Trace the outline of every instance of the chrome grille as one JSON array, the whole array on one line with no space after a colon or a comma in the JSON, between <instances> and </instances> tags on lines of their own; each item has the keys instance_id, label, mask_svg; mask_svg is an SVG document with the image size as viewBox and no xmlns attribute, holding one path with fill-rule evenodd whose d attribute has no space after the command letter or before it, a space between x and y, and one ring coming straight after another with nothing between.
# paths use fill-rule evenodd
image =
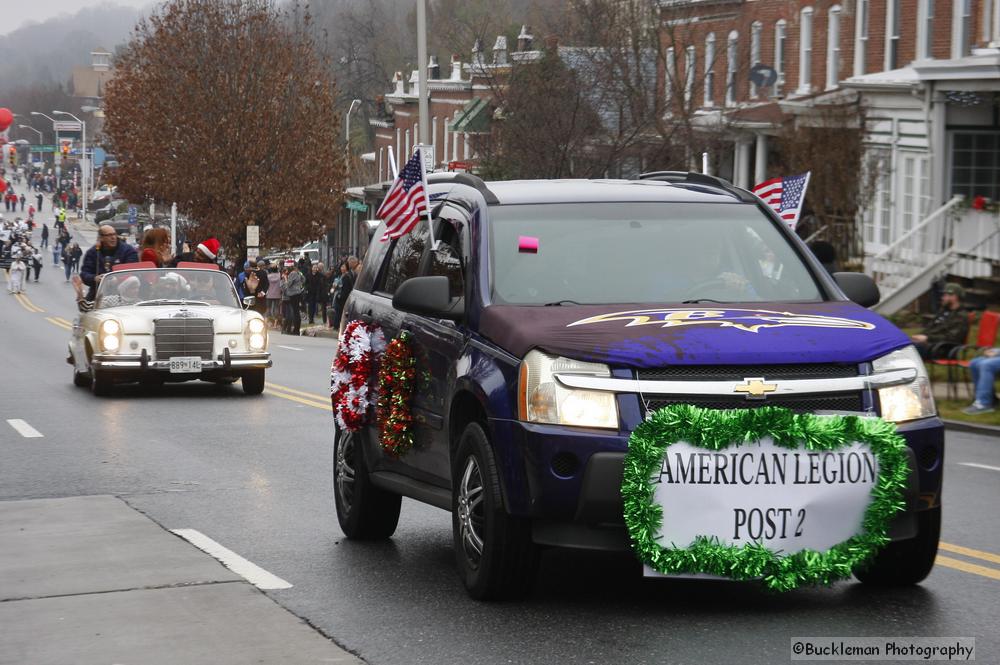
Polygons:
<instances>
[{"instance_id":1,"label":"chrome grille","mask_svg":"<svg viewBox=\"0 0 1000 665\"><path fill-rule=\"evenodd\" d=\"M858 375L858 366L853 364L812 363L814 364L764 365L679 365L661 368L637 370L637 378L641 380L707 380L711 381L726 380L740 381L748 377L762 377L768 380L797 379L818 379L852 377Z\"/></svg>"},{"instance_id":2,"label":"chrome grille","mask_svg":"<svg viewBox=\"0 0 1000 665\"><path fill-rule=\"evenodd\" d=\"M188 356L196 356L206 360L212 360L214 336L213 323L211 319L195 318L172 318L168 319L157 319L154 323L154 337L156 356L157 360L166 360L171 357Z\"/></svg>"},{"instance_id":3,"label":"chrome grille","mask_svg":"<svg viewBox=\"0 0 1000 665\"><path fill-rule=\"evenodd\" d=\"M793 395L772 397L762 400L748 400L738 394L730 397L724 395L712 396L655 395L647 396L646 407L650 412L672 404L688 404L710 409L751 409L766 406L778 406L787 408L797 413L807 413L821 411L839 411L860 412L864 410L861 393L830 393L818 395Z\"/></svg>"}]
</instances>

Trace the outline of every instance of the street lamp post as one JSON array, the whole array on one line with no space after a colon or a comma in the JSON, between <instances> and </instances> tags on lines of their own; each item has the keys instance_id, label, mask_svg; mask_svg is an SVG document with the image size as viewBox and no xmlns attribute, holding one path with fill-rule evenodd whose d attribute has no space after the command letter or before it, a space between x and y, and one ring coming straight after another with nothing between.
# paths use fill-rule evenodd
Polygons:
<instances>
[{"instance_id":1,"label":"street lamp post","mask_svg":"<svg viewBox=\"0 0 1000 665\"><path fill-rule=\"evenodd\" d=\"M53 110L53 115L64 115L72 118L81 124L82 132L82 152L83 162L81 170L81 185L82 207L83 218L86 219L87 207L87 184L88 179L87 166L86 123L82 120L71 113L57 110Z\"/></svg>"},{"instance_id":2,"label":"street lamp post","mask_svg":"<svg viewBox=\"0 0 1000 665\"><path fill-rule=\"evenodd\" d=\"M56 152L53 158L56 168L56 172L57 188L58 186L58 182L61 175L61 168L56 158L59 154L58 152L60 144L58 131L55 127L55 120L46 114L36 111L32 111L29 113L33 116L40 116L47 119L53 123L53 129L55 137Z\"/></svg>"},{"instance_id":3,"label":"street lamp post","mask_svg":"<svg viewBox=\"0 0 1000 665\"><path fill-rule=\"evenodd\" d=\"M19 124L18 127L24 129L28 129L35 132L38 136L38 144L40 149L42 142L42 132L29 125ZM30 154L31 152L29 149L29 162L31 159ZM43 153L39 152L39 156Z\"/></svg>"},{"instance_id":4,"label":"street lamp post","mask_svg":"<svg viewBox=\"0 0 1000 665\"><path fill-rule=\"evenodd\" d=\"M361 99L353 99L345 118L345 143L349 151L350 146L350 118L355 108L361 104Z\"/></svg>"}]
</instances>

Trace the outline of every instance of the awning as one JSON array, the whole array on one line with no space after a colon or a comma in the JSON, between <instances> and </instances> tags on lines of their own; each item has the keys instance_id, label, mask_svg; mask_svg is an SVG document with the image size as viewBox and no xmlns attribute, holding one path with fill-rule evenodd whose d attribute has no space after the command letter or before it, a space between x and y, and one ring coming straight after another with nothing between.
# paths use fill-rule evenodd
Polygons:
<instances>
[{"instance_id":1,"label":"awning","mask_svg":"<svg viewBox=\"0 0 1000 665\"><path fill-rule=\"evenodd\" d=\"M450 123L450 130L458 132L481 133L489 131L490 116L488 111L489 101L484 98L476 98L466 103L458 117Z\"/></svg>"}]
</instances>

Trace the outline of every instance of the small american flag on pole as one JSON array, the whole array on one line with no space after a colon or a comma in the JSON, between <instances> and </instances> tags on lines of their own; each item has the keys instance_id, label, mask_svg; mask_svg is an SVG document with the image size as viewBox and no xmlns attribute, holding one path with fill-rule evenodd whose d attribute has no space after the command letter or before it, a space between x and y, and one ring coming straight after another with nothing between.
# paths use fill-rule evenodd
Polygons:
<instances>
[{"instance_id":1,"label":"small american flag on pole","mask_svg":"<svg viewBox=\"0 0 1000 665\"><path fill-rule=\"evenodd\" d=\"M398 174L377 212L376 217L386 222L387 228L381 239L383 242L400 237L410 232L423 218L428 208L421 151L417 150Z\"/></svg>"},{"instance_id":2,"label":"small american flag on pole","mask_svg":"<svg viewBox=\"0 0 1000 665\"><path fill-rule=\"evenodd\" d=\"M811 172L799 175L780 177L767 180L755 186L752 191L769 206L794 230L801 214Z\"/></svg>"}]
</instances>

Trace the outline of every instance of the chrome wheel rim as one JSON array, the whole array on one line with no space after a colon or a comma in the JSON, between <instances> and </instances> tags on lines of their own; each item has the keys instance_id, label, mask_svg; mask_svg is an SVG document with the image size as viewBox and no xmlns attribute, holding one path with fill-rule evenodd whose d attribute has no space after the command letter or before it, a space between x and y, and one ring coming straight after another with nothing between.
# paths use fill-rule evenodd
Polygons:
<instances>
[{"instance_id":1,"label":"chrome wheel rim","mask_svg":"<svg viewBox=\"0 0 1000 665\"><path fill-rule=\"evenodd\" d=\"M483 549L484 506L483 502L484 490L481 472L475 456L470 456L467 460L464 468L459 486L457 501L457 515L460 539L465 556L473 567L477 567L482 557Z\"/></svg>"},{"instance_id":2,"label":"chrome wheel rim","mask_svg":"<svg viewBox=\"0 0 1000 665\"><path fill-rule=\"evenodd\" d=\"M343 512L349 512L352 504L354 491L355 475L354 465L355 461L354 437L349 433L338 432L335 460L336 464L335 473L335 481L337 493Z\"/></svg>"}]
</instances>

